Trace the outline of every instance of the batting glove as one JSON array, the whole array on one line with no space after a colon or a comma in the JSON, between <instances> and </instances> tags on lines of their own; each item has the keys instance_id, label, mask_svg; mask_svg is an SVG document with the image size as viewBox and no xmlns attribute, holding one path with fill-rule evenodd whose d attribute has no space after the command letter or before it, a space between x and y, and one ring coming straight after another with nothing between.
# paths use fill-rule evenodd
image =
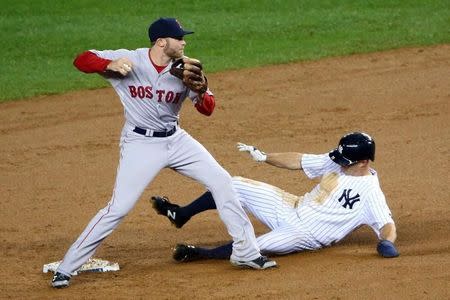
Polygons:
<instances>
[{"instance_id":1,"label":"batting glove","mask_svg":"<svg viewBox=\"0 0 450 300\"><path fill-rule=\"evenodd\" d=\"M267 154L253 146L244 144L242 143L237 143L237 147L239 151L244 152L249 152L249 153L255 161L260 162L265 162L267 158Z\"/></svg>"},{"instance_id":2,"label":"batting glove","mask_svg":"<svg viewBox=\"0 0 450 300\"><path fill-rule=\"evenodd\" d=\"M379 254L381 256L385 258L391 258L398 257L399 255L399 253L395 246L391 241L387 240L382 240L378 243L377 247L377 251Z\"/></svg>"}]
</instances>

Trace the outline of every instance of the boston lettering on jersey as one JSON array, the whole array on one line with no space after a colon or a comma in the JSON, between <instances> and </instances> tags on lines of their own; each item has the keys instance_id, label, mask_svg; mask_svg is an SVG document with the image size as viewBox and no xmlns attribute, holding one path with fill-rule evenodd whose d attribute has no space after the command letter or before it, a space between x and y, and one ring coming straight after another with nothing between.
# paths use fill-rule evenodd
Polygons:
<instances>
[{"instance_id":1,"label":"boston lettering on jersey","mask_svg":"<svg viewBox=\"0 0 450 300\"><path fill-rule=\"evenodd\" d=\"M128 86L131 98L136 98L145 99L143 98L151 99L155 98L159 102L164 101L168 103L172 103L176 104L180 101L182 93L175 93L172 91L161 90L157 90L153 91L153 86L133 86Z\"/></svg>"},{"instance_id":2,"label":"boston lettering on jersey","mask_svg":"<svg viewBox=\"0 0 450 300\"><path fill-rule=\"evenodd\" d=\"M350 191L351 193L352 189L344 189L344 190L341 196L338 200L340 202L344 199L345 201L342 206L345 208L349 208L352 209L354 204L358 201L360 201L360 195L358 194L357 193L354 197L350 196Z\"/></svg>"}]
</instances>

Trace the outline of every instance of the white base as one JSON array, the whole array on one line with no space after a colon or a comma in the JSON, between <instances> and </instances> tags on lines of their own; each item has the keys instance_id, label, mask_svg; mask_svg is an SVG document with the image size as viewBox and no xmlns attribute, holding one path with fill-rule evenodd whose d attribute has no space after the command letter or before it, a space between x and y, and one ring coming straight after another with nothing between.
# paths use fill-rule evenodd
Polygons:
<instances>
[{"instance_id":1,"label":"white base","mask_svg":"<svg viewBox=\"0 0 450 300\"><path fill-rule=\"evenodd\" d=\"M119 264L100 259L95 258L91 258L76 271L71 274L72 276L76 275L81 272L100 272L119 271L120 269ZM43 273L48 273L49 271L55 273L58 267L62 261L58 261L51 263L45 264L43 267Z\"/></svg>"}]
</instances>

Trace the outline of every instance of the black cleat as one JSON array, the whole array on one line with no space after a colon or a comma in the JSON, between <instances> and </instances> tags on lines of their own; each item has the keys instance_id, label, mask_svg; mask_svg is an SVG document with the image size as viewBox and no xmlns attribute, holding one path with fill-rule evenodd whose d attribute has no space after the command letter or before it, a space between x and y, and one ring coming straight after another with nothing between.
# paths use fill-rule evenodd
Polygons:
<instances>
[{"instance_id":1,"label":"black cleat","mask_svg":"<svg viewBox=\"0 0 450 300\"><path fill-rule=\"evenodd\" d=\"M177 244L175 248L173 250L173 259L177 261L178 262L188 262L200 259L200 256L196 247L192 245L178 244Z\"/></svg>"},{"instance_id":2,"label":"black cleat","mask_svg":"<svg viewBox=\"0 0 450 300\"><path fill-rule=\"evenodd\" d=\"M64 288L69 286L69 282L71 277L63 274L59 272L56 272L53 277L51 284L54 288Z\"/></svg>"},{"instance_id":3,"label":"black cleat","mask_svg":"<svg viewBox=\"0 0 450 300\"><path fill-rule=\"evenodd\" d=\"M244 261L230 260L231 264L235 266L246 268L251 268L260 270L265 269L277 267L277 263L274 261L270 260L266 257L265 256L261 256L256 259L251 261Z\"/></svg>"},{"instance_id":4,"label":"black cleat","mask_svg":"<svg viewBox=\"0 0 450 300\"><path fill-rule=\"evenodd\" d=\"M172 204L167 197L153 196L150 200L154 209L158 214L166 216L170 221L176 228L181 228L189 219L179 214L179 210L180 206L175 204Z\"/></svg>"}]
</instances>

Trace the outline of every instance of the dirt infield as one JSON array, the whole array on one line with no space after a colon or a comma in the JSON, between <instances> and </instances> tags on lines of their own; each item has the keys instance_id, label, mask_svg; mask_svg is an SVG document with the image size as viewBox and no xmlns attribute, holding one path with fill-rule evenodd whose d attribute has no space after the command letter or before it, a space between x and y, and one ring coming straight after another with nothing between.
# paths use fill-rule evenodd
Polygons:
<instances>
[{"instance_id":1,"label":"dirt infield","mask_svg":"<svg viewBox=\"0 0 450 300\"><path fill-rule=\"evenodd\" d=\"M292 193L303 194L313 186L301 172L283 170L257 163L235 150L235 143L239 141L256 145L267 151L293 151L323 153L333 148L342 134L352 130L363 130L371 133L377 143L375 166L398 227L398 246L401 256L396 259L382 259L375 254L376 238L369 228L361 228L336 246L318 251L278 257L279 269L263 271L234 269L227 261L210 261L176 264L171 260L171 247L178 241L212 246L228 240L228 236L215 211L208 212L194 219L180 230L171 227L167 221L153 212L148 201L150 195L163 194L185 204L204 191L202 186L169 170L164 170L146 190L137 205L121 225L101 246L95 256L118 262L122 268L118 273L84 274L73 278L71 288L56 291L49 286L51 275L42 273L43 264L61 259L67 249L97 211L110 200L118 159L118 140L123 119L122 105L111 88L79 92L0 105L1 175L1 245L0 298L41 299L45 298L180 299L450 299L450 207L449 203L450 115L450 44L434 47L409 49L236 71L210 75L209 80L218 102L215 113L209 119L199 114L187 102L182 112L181 125L204 145L230 173L274 184ZM255 229L260 234L266 229L256 222Z\"/></svg>"}]
</instances>

